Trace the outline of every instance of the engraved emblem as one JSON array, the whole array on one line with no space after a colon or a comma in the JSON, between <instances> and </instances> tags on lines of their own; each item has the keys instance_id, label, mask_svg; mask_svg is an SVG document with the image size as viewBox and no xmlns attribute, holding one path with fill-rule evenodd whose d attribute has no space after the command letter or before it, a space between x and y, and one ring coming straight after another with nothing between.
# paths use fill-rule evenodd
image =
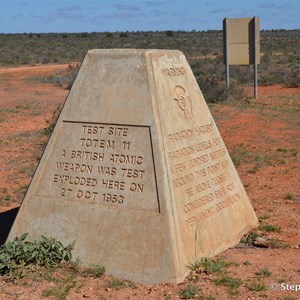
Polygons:
<instances>
[{"instance_id":1,"label":"engraved emblem","mask_svg":"<svg viewBox=\"0 0 300 300\"><path fill-rule=\"evenodd\" d=\"M177 85L174 90L174 100L178 102L177 103L180 109L183 110L186 118L189 118L193 116L192 112L192 108L190 98L186 91L182 86L178 85Z\"/></svg>"}]
</instances>

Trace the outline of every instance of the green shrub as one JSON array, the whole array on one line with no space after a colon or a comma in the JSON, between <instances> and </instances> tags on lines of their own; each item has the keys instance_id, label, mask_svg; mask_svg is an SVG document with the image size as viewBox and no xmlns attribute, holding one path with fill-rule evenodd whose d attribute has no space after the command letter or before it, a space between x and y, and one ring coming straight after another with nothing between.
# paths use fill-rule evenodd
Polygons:
<instances>
[{"instance_id":1,"label":"green shrub","mask_svg":"<svg viewBox=\"0 0 300 300\"><path fill-rule=\"evenodd\" d=\"M65 247L62 243L54 239L43 236L33 242L26 240L28 235L27 232L19 237L16 237L13 241L9 241L4 245L0 247L0 275L8 275L14 277L21 277L25 275L30 268L30 266L43 266L52 268L58 266L61 261L70 261L72 256L71 253L75 242Z\"/></svg>"},{"instance_id":2,"label":"green shrub","mask_svg":"<svg viewBox=\"0 0 300 300\"><path fill-rule=\"evenodd\" d=\"M260 230L268 232L281 232L281 228L277 226L270 224L262 224L264 223L260 224L259 229Z\"/></svg>"},{"instance_id":3,"label":"green shrub","mask_svg":"<svg viewBox=\"0 0 300 300\"><path fill-rule=\"evenodd\" d=\"M109 38L113 37L113 33L112 32L109 32L105 33L105 35L108 39Z\"/></svg>"},{"instance_id":4,"label":"green shrub","mask_svg":"<svg viewBox=\"0 0 300 300\"><path fill-rule=\"evenodd\" d=\"M105 267L97 264L90 264L89 267L88 273L94 277L100 277L104 274L106 270Z\"/></svg>"},{"instance_id":5,"label":"green shrub","mask_svg":"<svg viewBox=\"0 0 300 300\"><path fill-rule=\"evenodd\" d=\"M197 270L198 269L202 269L204 272L209 273L216 273L221 272L226 268L232 265L234 263L230 262L227 262L220 258L213 260L209 258L201 258L201 260L197 260L197 261L188 265L188 268L193 271Z\"/></svg>"},{"instance_id":6,"label":"green shrub","mask_svg":"<svg viewBox=\"0 0 300 300\"><path fill-rule=\"evenodd\" d=\"M262 268L264 269L261 269L254 274L264 277L268 277L272 274L271 273L267 268Z\"/></svg>"},{"instance_id":7,"label":"green shrub","mask_svg":"<svg viewBox=\"0 0 300 300\"><path fill-rule=\"evenodd\" d=\"M240 84L251 83L253 82L254 75L253 66L247 65L241 65L235 66L237 65L233 65L231 66L230 67L230 76L231 80L235 80L236 82Z\"/></svg>"},{"instance_id":8,"label":"green shrub","mask_svg":"<svg viewBox=\"0 0 300 300\"><path fill-rule=\"evenodd\" d=\"M247 284L247 289L248 287L249 291L256 291L254 292L262 291L266 291L267 289L265 285L265 284L257 282L253 282L249 284Z\"/></svg>"},{"instance_id":9,"label":"green shrub","mask_svg":"<svg viewBox=\"0 0 300 300\"><path fill-rule=\"evenodd\" d=\"M194 285L189 284L186 288L180 290L179 295L181 299L189 299L196 295L198 292L198 287Z\"/></svg>"},{"instance_id":10,"label":"green shrub","mask_svg":"<svg viewBox=\"0 0 300 300\"><path fill-rule=\"evenodd\" d=\"M285 68L283 72L283 83L288 87L293 88L300 87L300 69L298 68Z\"/></svg>"},{"instance_id":11,"label":"green shrub","mask_svg":"<svg viewBox=\"0 0 300 300\"><path fill-rule=\"evenodd\" d=\"M220 285L225 286L228 288L228 292L232 295L236 295L239 293L237 289L243 284L243 281L241 279L237 278L230 277L227 275L225 275L221 277L214 280L215 284L218 286Z\"/></svg>"},{"instance_id":12,"label":"green shrub","mask_svg":"<svg viewBox=\"0 0 300 300\"><path fill-rule=\"evenodd\" d=\"M121 32L119 35L120 38L125 38L129 36L128 33L125 32Z\"/></svg>"},{"instance_id":13,"label":"green shrub","mask_svg":"<svg viewBox=\"0 0 300 300\"><path fill-rule=\"evenodd\" d=\"M225 101L227 97L226 95L227 93L224 85L222 86L218 80L212 77L207 77L205 78L200 78L199 83L199 85L206 101L210 103L213 103Z\"/></svg>"},{"instance_id":14,"label":"green shrub","mask_svg":"<svg viewBox=\"0 0 300 300\"><path fill-rule=\"evenodd\" d=\"M188 268L192 271L194 271L200 268L201 266L202 268L202 260L197 260L193 263L190 263L188 266Z\"/></svg>"},{"instance_id":15,"label":"green shrub","mask_svg":"<svg viewBox=\"0 0 300 300\"><path fill-rule=\"evenodd\" d=\"M125 288L131 288L135 289L136 288L135 284L129 281L122 280L112 277L111 281L108 283L108 287L111 288L115 288L113 289L119 290Z\"/></svg>"},{"instance_id":16,"label":"green shrub","mask_svg":"<svg viewBox=\"0 0 300 300\"><path fill-rule=\"evenodd\" d=\"M284 197L284 199L290 200L294 199L294 198L293 194L289 193L287 193Z\"/></svg>"},{"instance_id":17,"label":"green shrub","mask_svg":"<svg viewBox=\"0 0 300 300\"><path fill-rule=\"evenodd\" d=\"M259 236L259 235L256 231L252 231L252 232L246 234L242 237L240 242L245 244L248 245L252 245Z\"/></svg>"},{"instance_id":18,"label":"green shrub","mask_svg":"<svg viewBox=\"0 0 300 300\"><path fill-rule=\"evenodd\" d=\"M174 32L171 30L167 30L166 32L166 36L169 37L173 37L174 36Z\"/></svg>"},{"instance_id":19,"label":"green shrub","mask_svg":"<svg viewBox=\"0 0 300 300\"><path fill-rule=\"evenodd\" d=\"M214 103L231 100L240 100L245 98L243 90L236 85L234 81L231 81L229 89L227 89L225 82L225 69L223 64L221 58L212 59L207 57L206 59L191 61L190 64L193 71L195 77L200 87L205 99L209 103Z\"/></svg>"},{"instance_id":20,"label":"green shrub","mask_svg":"<svg viewBox=\"0 0 300 300\"><path fill-rule=\"evenodd\" d=\"M54 84L54 85L62 87L68 90L70 90L72 86L80 68L80 64L78 63L76 64L70 64L69 63L68 68L66 71L60 72L54 75L49 76L47 79L47 81Z\"/></svg>"}]
</instances>

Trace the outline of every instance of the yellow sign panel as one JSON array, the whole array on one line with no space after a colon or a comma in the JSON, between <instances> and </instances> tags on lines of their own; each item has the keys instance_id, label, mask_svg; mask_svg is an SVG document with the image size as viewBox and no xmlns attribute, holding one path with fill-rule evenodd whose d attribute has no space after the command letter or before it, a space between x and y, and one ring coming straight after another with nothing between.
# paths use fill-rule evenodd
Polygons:
<instances>
[{"instance_id":1,"label":"yellow sign panel","mask_svg":"<svg viewBox=\"0 0 300 300\"><path fill-rule=\"evenodd\" d=\"M246 65L255 63L254 57L254 53L256 53L256 64L260 64L260 25L259 18L231 18L233 19L225 18L223 24L224 48L224 63L226 63L226 57L228 65ZM254 48L254 38L256 43Z\"/></svg>"},{"instance_id":2,"label":"yellow sign panel","mask_svg":"<svg viewBox=\"0 0 300 300\"><path fill-rule=\"evenodd\" d=\"M249 44L228 44L228 61L229 65L245 65L254 64L254 60L253 51L254 53L253 47L253 43ZM256 42L256 63L260 65L260 44Z\"/></svg>"}]
</instances>

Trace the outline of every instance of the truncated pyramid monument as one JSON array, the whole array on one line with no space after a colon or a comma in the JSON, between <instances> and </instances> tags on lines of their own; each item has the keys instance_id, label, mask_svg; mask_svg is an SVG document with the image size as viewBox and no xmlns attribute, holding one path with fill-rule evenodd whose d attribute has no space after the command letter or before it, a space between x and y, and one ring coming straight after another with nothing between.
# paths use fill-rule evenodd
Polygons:
<instances>
[{"instance_id":1,"label":"truncated pyramid monument","mask_svg":"<svg viewBox=\"0 0 300 300\"><path fill-rule=\"evenodd\" d=\"M184 55L178 51L148 50L127 50L92 50L88 52L66 101L55 128L43 155L9 236L9 240L25 232L33 239L43 235L56 238L66 244L76 240L73 256L81 258L81 262L102 264L106 267L107 273L144 283L181 282L188 272L187 265L202 257L212 256L237 243L243 234L257 225L257 218L195 79Z\"/></svg>"}]
</instances>

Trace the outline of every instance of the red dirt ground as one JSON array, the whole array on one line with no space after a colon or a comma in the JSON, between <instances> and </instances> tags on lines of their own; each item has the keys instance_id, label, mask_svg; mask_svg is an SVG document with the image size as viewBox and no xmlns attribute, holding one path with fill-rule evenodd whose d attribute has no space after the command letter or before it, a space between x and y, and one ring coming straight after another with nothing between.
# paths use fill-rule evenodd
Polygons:
<instances>
[{"instance_id":1,"label":"red dirt ground","mask_svg":"<svg viewBox=\"0 0 300 300\"><path fill-rule=\"evenodd\" d=\"M240 102L210 105L210 108L223 138L237 166L238 172L261 223L271 225L276 229L281 228L280 232L268 232L262 229L257 232L266 240L273 239L272 247L265 248L255 247L246 247L242 244L227 250L217 257L229 262L234 262L227 270L227 275L243 281L236 295L225 286L216 284L215 280L224 274L206 273L194 274L197 278L188 278L181 284L142 285L124 281L122 286L113 287L109 284L113 278L107 275L97 278L79 273L72 279L75 286L66 294L68 299L180 299L180 291L190 284L198 287L197 295L193 299L300 299L300 286L298 292L294 291L291 286L289 291L283 290L281 284L300 285L300 190L299 180L300 170L299 160L300 154L300 89L293 89L280 86L259 87L259 99ZM47 138L43 133L54 111L66 98L68 91L49 83L41 83L42 79L66 69L68 65L54 65L0 69L0 237L6 229L4 215L12 211L20 205L24 193L40 157ZM60 283L45 276L41 270L13 283L0 275L0 299L42 299L46 297L45 289L64 290L71 275L68 270L59 270L53 275L62 279ZM261 269L269 270L270 274L258 274ZM270 283L275 284L275 290L270 289ZM47 299L65 299L53 296ZM258 291L258 284L265 287ZM251 88L246 88L247 92L252 93ZM251 289L256 283L256 290Z\"/></svg>"}]
</instances>

